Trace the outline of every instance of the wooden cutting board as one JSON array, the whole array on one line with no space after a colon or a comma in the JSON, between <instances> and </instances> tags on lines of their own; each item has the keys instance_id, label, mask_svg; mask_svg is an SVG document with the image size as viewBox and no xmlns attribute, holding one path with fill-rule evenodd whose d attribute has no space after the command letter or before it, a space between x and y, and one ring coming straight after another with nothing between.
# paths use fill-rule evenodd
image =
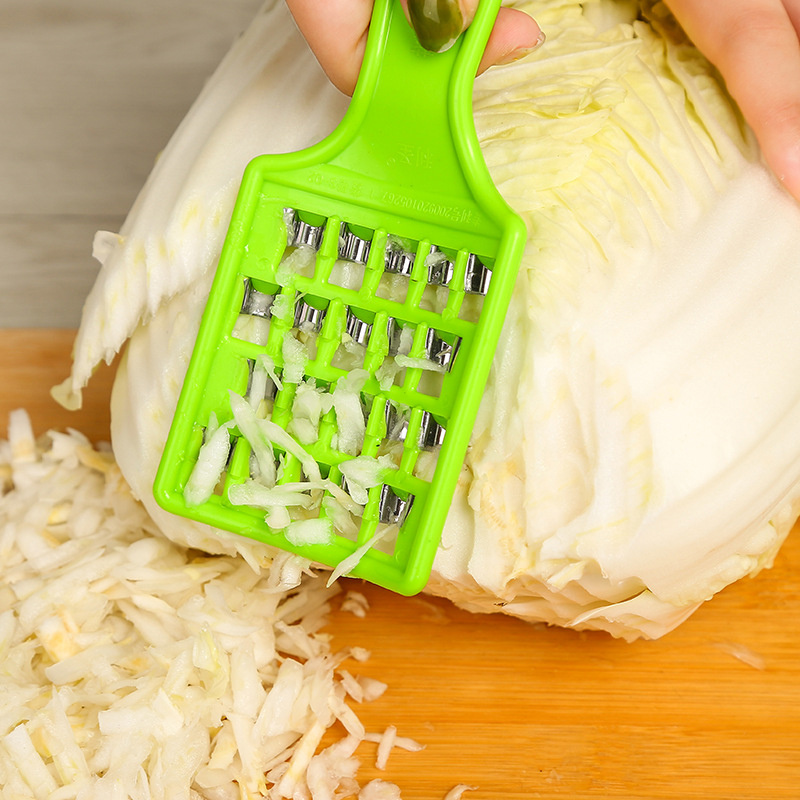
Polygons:
<instances>
[{"instance_id":1,"label":"wooden cutting board","mask_svg":"<svg viewBox=\"0 0 800 800\"><path fill-rule=\"evenodd\" d=\"M795 529L771 569L727 588L675 631L659 641L628 644L606 636L535 626L500 616L476 616L460 611L447 602L422 596L408 600L357 582L347 584L366 594L372 607L365 619L335 610L330 627L336 647L357 644L371 649L372 658L357 670L390 684L382 699L356 709L369 729L379 731L390 725L427 746L421 753L393 752L384 773L373 768L375 745L362 746L362 779L377 777L400 784L404 800L437 800L458 782L477 787L464 800L516 800L539 798L669 800L798 800L800 796L800 529ZM48 398L49 387L67 374L71 331L0 331L0 425L5 436L7 411L22 406L31 412L37 432L70 424L97 440L107 438L111 368L100 369L80 415L69 415Z\"/></svg>"}]
</instances>

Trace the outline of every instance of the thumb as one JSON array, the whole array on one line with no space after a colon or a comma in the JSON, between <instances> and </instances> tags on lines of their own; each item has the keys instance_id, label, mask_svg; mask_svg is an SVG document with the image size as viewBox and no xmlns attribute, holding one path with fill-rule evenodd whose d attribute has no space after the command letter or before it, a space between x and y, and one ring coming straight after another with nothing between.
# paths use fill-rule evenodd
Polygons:
<instances>
[{"instance_id":1,"label":"thumb","mask_svg":"<svg viewBox=\"0 0 800 800\"><path fill-rule=\"evenodd\" d=\"M422 46L432 52L442 52L448 49L473 20L479 0L402 0L409 20ZM500 8L496 21L479 68L480 73L493 64L508 63L529 54L544 42L544 34L539 26L528 14L516 9Z\"/></svg>"}]
</instances>

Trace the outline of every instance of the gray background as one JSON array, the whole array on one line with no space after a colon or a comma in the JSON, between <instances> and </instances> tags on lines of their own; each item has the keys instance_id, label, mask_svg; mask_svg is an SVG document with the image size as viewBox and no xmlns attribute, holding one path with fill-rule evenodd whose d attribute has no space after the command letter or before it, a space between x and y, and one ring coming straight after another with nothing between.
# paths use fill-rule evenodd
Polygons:
<instances>
[{"instance_id":1,"label":"gray background","mask_svg":"<svg viewBox=\"0 0 800 800\"><path fill-rule=\"evenodd\" d=\"M99 268L91 256L92 237L97 229L117 231L157 156L220 59L259 8L260 0L4 0L0 8L0 327L77 327L84 299Z\"/></svg>"}]
</instances>

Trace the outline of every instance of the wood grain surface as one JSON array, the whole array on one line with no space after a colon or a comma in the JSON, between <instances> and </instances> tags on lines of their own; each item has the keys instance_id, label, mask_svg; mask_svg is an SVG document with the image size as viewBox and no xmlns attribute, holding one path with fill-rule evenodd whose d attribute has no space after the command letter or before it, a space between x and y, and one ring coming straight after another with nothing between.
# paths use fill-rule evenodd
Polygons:
<instances>
[{"instance_id":1,"label":"wood grain surface","mask_svg":"<svg viewBox=\"0 0 800 800\"><path fill-rule=\"evenodd\" d=\"M662 800L798 800L800 796L800 530L795 529L771 569L727 588L671 634L658 641L627 644L604 635L535 626L499 616L475 616L429 597L402 598L358 582L345 582L345 587L364 592L372 606L364 620L336 609L330 627L336 648L355 643L371 650L372 659L351 669L386 681L390 688L380 700L356 709L370 730L382 731L389 724L427 746L417 754L394 750L385 771L374 769L375 745L363 745L359 752L364 764L360 778L377 777L400 784L404 800L435 800L460 782L477 788L464 794L465 800L520 800L531 798ZM46 390L66 374L71 338L70 331L0 331L0 375L3 379L0 416L4 421L9 409L22 406L31 410L37 431L70 424L97 439L107 438L110 369L101 371L79 417L71 417L50 401Z\"/></svg>"},{"instance_id":2,"label":"wood grain surface","mask_svg":"<svg viewBox=\"0 0 800 800\"><path fill-rule=\"evenodd\" d=\"M8 413L16 408L25 408L30 416L36 433L40 434L51 428L62 429L69 427L79 430L96 442L109 440L109 401L114 372L113 367L102 365L96 372L90 385L84 393L84 406L80 411L70 412L59 405L50 395L50 389L68 376L75 331L62 329L7 328L0 330L0 424L0 435L6 437Z\"/></svg>"}]
</instances>

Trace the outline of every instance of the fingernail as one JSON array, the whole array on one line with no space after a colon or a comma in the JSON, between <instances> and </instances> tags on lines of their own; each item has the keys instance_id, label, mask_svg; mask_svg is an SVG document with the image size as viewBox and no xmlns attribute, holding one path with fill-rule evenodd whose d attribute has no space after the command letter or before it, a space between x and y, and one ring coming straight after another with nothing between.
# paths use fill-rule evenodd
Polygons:
<instances>
[{"instance_id":1,"label":"fingernail","mask_svg":"<svg viewBox=\"0 0 800 800\"><path fill-rule=\"evenodd\" d=\"M463 14L458 0L408 0L409 17L418 39L424 48L433 52L442 52L451 47L463 30L465 23Z\"/></svg>"},{"instance_id":2,"label":"fingernail","mask_svg":"<svg viewBox=\"0 0 800 800\"><path fill-rule=\"evenodd\" d=\"M539 36L535 44L527 48L518 48L511 51L497 61L497 65L504 65L513 63L522 59L539 49L546 42L546 36L544 32L540 32Z\"/></svg>"}]
</instances>

